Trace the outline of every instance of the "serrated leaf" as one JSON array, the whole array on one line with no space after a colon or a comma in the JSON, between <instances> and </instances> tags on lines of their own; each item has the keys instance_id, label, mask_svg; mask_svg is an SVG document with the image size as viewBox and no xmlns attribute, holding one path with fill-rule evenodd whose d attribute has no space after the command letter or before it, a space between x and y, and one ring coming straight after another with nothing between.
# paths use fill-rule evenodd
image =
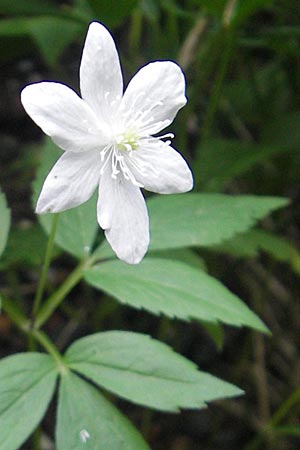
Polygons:
<instances>
[{"instance_id":1,"label":"serrated leaf","mask_svg":"<svg viewBox=\"0 0 300 450\"><path fill-rule=\"evenodd\" d=\"M59 450L127 450L150 450L138 432L126 418L107 400L103 397L97 389L74 374L70 372L61 377L58 406L56 433L56 449Z\"/></svg>"},{"instance_id":2,"label":"serrated leaf","mask_svg":"<svg viewBox=\"0 0 300 450\"><path fill-rule=\"evenodd\" d=\"M96 196L94 195L89 201L78 207L60 213L55 239L57 245L74 256L80 259L86 256L90 251L94 242L98 227L96 219ZM42 149L41 162L37 172L37 177L34 183L34 193L33 200L35 205L37 199L45 178L58 158L61 154L61 152L50 139L47 139ZM53 218L53 214L44 214L38 216L40 223L48 234L51 228Z\"/></svg>"},{"instance_id":3,"label":"serrated leaf","mask_svg":"<svg viewBox=\"0 0 300 450\"><path fill-rule=\"evenodd\" d=\"M7 242L8 234L10 227L11 218L10 211L7 206L7 204L6 199L4 195L0 190L0 255L2 254L5 248Z\"/></svg>"},{"instance_id":4,"label":"serrated leaf","mask_svg":"<svg viewBox=\"0 0 300 450\"><path fill-rule=\"evenodd\" d=\"M204 272L180 262L148 257L138 265L134 266L128 265L120 261L109 261L95 266L85 272L84 278L91 285L106 292L121 302L139 309L145 309L155 314L163 314L172 318L176 317L184 320L197 319L213 322L217 321L236 326L244 325L262 331L267 331L266 327L256 315L236 296L217 280Z\"/></svg>"},{"instance_id":5,"label":"serrated leaf","mask_svg":"<svg viewBox=\"0 0 300 450\"><path fill-rule=\"evenodd\" d=\"M129 332L112 331L96 334L80 339L70 346L66 354L66 361L67 365L99 385L126 399L139 404L166 411L177 411L181 408L198 408L205 407L207 402L222 398L239 395L243 392L236 387L218 379L206 373L198 371L196 365L187 359L176 353L168 346L145 335Z\"/></svg>"},{"instance_id":6,"label":"serrated leaf","mask_svg":"<svg viewBox=\"0 0 300 450\"><path fill-rule=\"evenodd\" d=\"M30 435L42 419L53 394L55 386L57 374L54 361L50 356L38 353L27 353L25 354L18 354L5 358L0 361L0 446L1 450L15 450L19 449L21 445Z\"/></svg>"},{"instance_id":7,"label":"serrated leaf","mask_svg":"<svg viewBox=\"0 0 300 450\"><path fill-rule=\"evenodd\" d=\"M288 199L273 197L245 196L232 196L220 194L205 194L192 193L183 195L163 196L157 196L149 199L148 206L151 224L151 241L150 250L191 246L210 246L229 238L252 227L254 223L261 219L271 212L288 204Z\"/></svg>"},{"instance_id":8,"label":"serrated leaf","mask_svg":"<svg viewBox=\"0 0 300 450\"><path fill-rule=\"evenodd\" d=\"M147 202L150 219L150 232L151 240L149 250L159 250L198 246L210 247L249 229L258 221L273 211L288 204L288 200L280 197L250 196L245 195L237 196L232 196L220 194L208 194L191 193L182 195L162 196L154 196ZM113 253L105 240L97 250L97 257L102 258L112 257Z\"/></svg>"}]
</instances>

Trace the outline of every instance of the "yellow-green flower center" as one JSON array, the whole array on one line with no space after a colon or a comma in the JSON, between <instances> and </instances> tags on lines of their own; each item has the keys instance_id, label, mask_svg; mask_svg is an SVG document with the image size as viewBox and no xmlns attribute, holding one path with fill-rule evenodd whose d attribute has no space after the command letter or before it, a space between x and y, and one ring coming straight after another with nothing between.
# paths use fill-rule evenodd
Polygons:
<instances>
[{"instance_id":1,"label":"yellow-green flower center","mask_svg":"<svg viewBox=\"0 0 300 450\"><path fill-rule=\"evenodd\" d=\"M129 152L137 149L138 147L138 138L136 134L132 131L131 130L126 132L119 135L116 140L116 143L119 151L127 151Z\"/></svg>"}]
</instances>

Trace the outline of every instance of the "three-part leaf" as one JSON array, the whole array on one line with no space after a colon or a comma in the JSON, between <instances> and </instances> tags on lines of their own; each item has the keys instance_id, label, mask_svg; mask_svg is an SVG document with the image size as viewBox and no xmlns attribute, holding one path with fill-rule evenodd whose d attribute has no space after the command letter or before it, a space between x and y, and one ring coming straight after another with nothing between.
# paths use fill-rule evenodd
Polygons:
<instances>
[{"instance_id":1,"label":"three-part leaf","mask_svg":"<svg viewBox=\"0 0 300 450\"><path fill-rule=\"evenodd\" d=\"M166 411L176 411L180 408L198 408L205 407L207 402L217 399L239 395L243 392L234 386L205 373L198 371L195 364L173 351L170 347L145 335L129 332L112 331L92 335L78 340L68 349L65 357L67 365L90 379L95 383L107 389L124 398L139 404Z\"/></svg>"},{"instance_id":2,"label":"three-part leaf","mask_svg":"<svg viewBox=\"0 0 300 450\"><path fill-rule=\"evenodd\" d=\"M0 360L0 446L1 450L15 450L19 449L21 445L31 434L43 417L54 392L57 374L54 361L50 356L38 353L28 353L24 354L20 353Z\"/></svg>"},{"instance_id":3,"label":"three-part leaf","mask_svg":"<svg viewBox=\"0 0 300 450\"><path fill-rule=\"evenodd\" d=\"M59 393L59 397L56 432L56 450L94 450L98 449L105 450L150 450L138 432L124 416L90 384L81 379L73 373L69 372L61 377Z\"/></svg>"},{"instance_id":4,"label":"three-part leaf","mask_svg":"<svg viewBox=\"0 0 300 450\"><path fill-rule=\"evenodd\" d=\"M267 331L266 327L256 315L236 296L217 280L204 272L181 262L148 257L135 267L116 260L106 262L95 266L85 272L85 280L92 285L108 293L121 302L139 309L145 309L155 314L162 313L170 317L175 317L186 320L197 319L214 322L218 321L235 326L245 325L261 331Z\"/></svg>"}]
</instances>

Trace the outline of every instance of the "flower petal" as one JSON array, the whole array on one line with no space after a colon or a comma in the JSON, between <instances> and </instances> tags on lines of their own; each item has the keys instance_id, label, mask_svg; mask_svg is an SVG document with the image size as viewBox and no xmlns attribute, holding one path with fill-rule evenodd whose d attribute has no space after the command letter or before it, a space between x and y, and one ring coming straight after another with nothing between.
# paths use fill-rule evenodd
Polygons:
<instances>
[{"instance_id":1,"label":"flower petal","mask_svg":"<svg viewBox=\"0 0 300 450\"><path fill-rule=\"evenodd\" d=\"M147 251L149 243L149 223L148 214L144 198L139 188L119 175L117 179L113 179L107 169L101 178L99 189L99 196L97 209L99 225L105 230L106 237L114 251L120 259L130 264L135 264L139 263Z\"/></svg>"},{"instance_id":2,"label":"flower petal","mask_svg":"<svg viewBox=\"0 0 300 450\"><path fill-rule=\"evenodd\" d=\"M104 134L104 131L100 129L98 122L93 112L86 102L81 99L73 90L63 84L52 82L43 82L30 85L24 88L21 94L21 101L26 111L30 116L43 131L52 138L54 142L64 150L77 152L99 148L105 144L107 139Z\"/></svg>"},{"instance_id":3,"label":"flower petal","mask_svg":"<svg viewBox=\"0 0 300 450\"><path fill-rule=\"evenodd\" d=\"M83 51L80 69L80 87L82 96L88 103L102 120L106 120L113 115L118 106L123 93L123 81L119 58L114 41L108 30L104 26L97 22L93 22L89 27Z\"/></svg>"},{"instance_id":4,"label":"flower petal","mask_svg":"<svg viewBox=\"0 0 300 450\"><path fill-rule=\"evenodd\" d=\"M94 151L79 153L68 152L63 154L56 163L48 175L45 181L37 203L36 212L40 214L49 212L54 213L66 210L82 204L90 198L99 182L101 166L101 159L99 153Z\"/></svg>"},{"instance_id":5,"label":"flower petal","mask_svg":"<svg viewBox=\"0 0 300 450\"><path fill-rule=\"evenodd\" d=\"M124 94L120 108L121 113L127 117L126 123L128 127L137 125L144 135L154 134L168 126L174 119L179 109L183 107L186 103L185 90L185 80L184 75L180 67L175 63L168 61L160 61L151 63L140 69L138 73L131 80Z\"/></svg>"},{"instance_id":6,"label":"flower petal","mask_svg":"<svg viewBox=\"0 0 300 450\"><path fill-rule=\"evenodd\" d=\"M158 139L154 139L137 150L132 152L130 157L128 157L126 161L136 180L148 190L157 193L165 194L180 193L186 192L191 190L193 186L193 179L192 174L186 162L180 154L168 144Z\"/></svg>"}]
</instances>

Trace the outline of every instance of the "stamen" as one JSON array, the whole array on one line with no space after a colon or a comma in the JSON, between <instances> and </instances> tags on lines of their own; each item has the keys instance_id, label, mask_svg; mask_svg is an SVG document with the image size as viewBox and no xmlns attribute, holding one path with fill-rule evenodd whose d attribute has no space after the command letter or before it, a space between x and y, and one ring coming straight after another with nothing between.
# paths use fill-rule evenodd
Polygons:
<instances>
[{"instance_id":1,"label":"stamen","mask_svg":"<svg viewBox=\"0 0 300 450\"><path fill-rule=\"evenodd\" d=\"M161 139L168 138L174 139L175 135L172 133L168 133L166 134L161 136L157 136L157 139ZM167 140L166 142L168 142Z\"/></svg>"}]
</instances>

